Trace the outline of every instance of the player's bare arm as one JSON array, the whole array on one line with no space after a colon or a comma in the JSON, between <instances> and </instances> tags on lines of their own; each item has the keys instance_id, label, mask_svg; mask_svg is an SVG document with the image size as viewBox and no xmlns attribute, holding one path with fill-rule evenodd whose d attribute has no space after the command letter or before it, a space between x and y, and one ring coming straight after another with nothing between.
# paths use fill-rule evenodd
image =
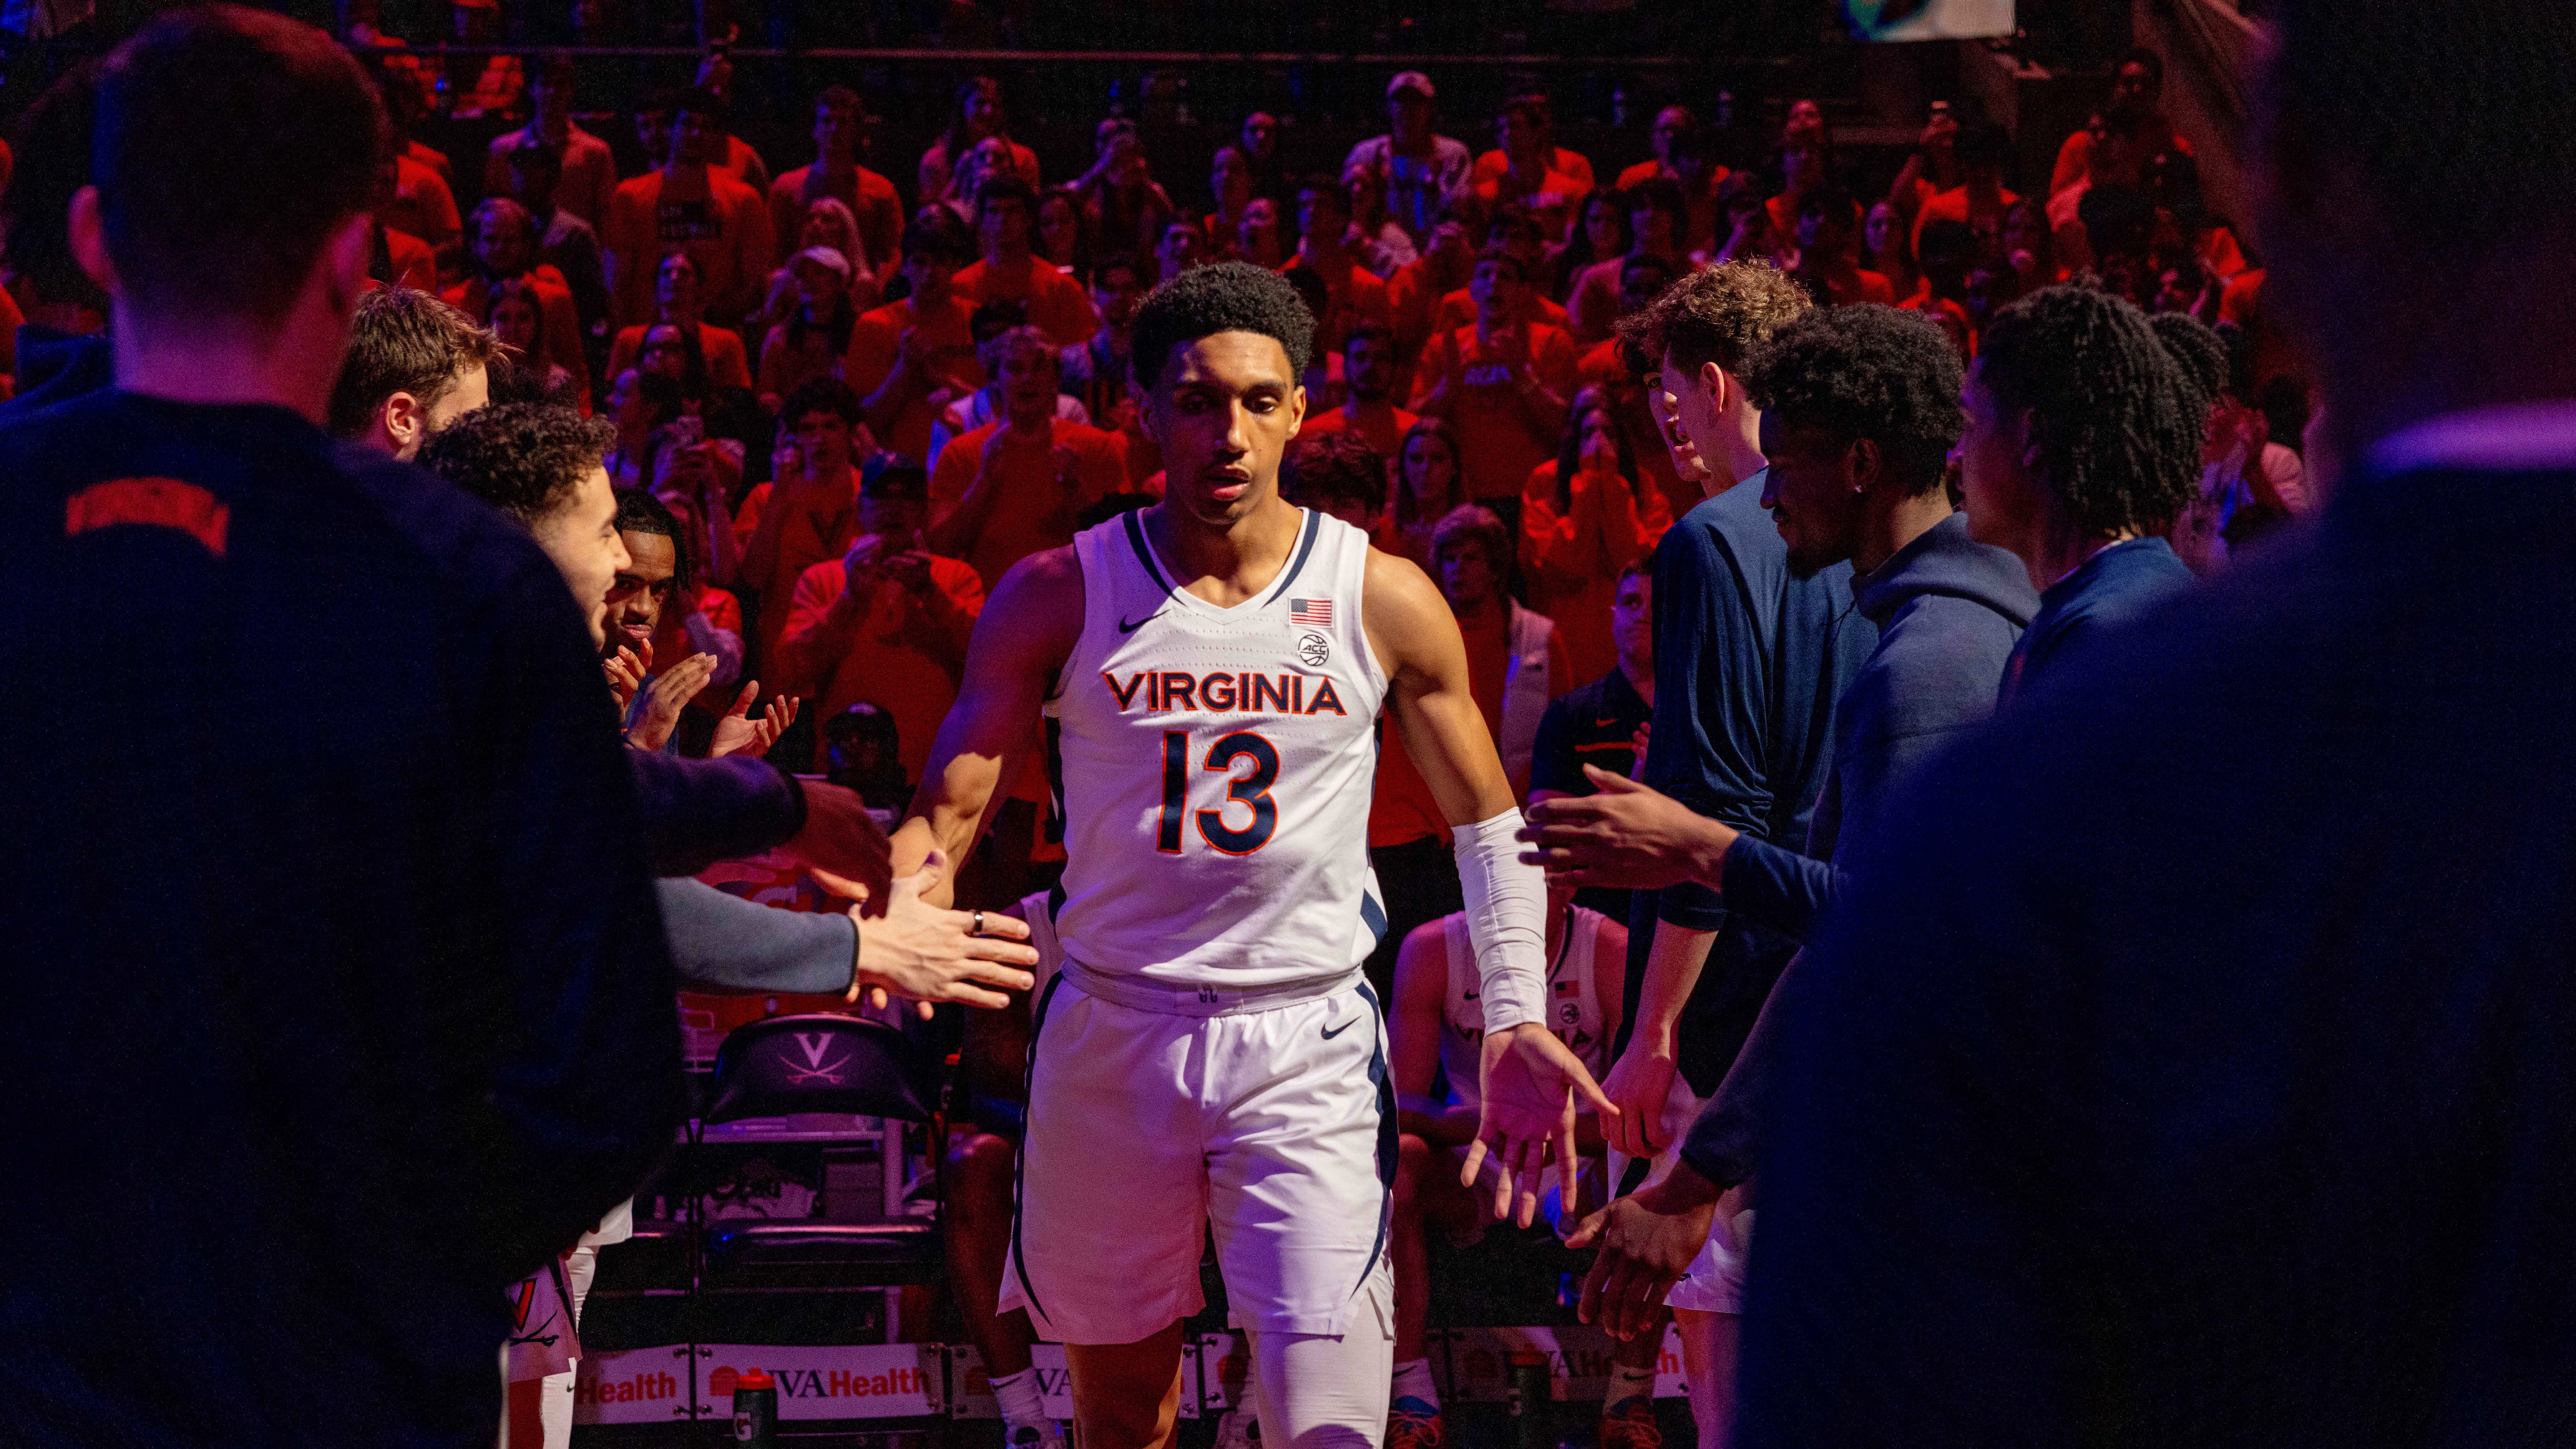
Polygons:
<instances>
[{"instance_id":1,"label":"player's bare arm","mask_svg":"<svg viewBox=\"0 0 2576 1449\"><path fill-rule=\"evenodd\" d=\"M1363 613L1369 643L1388 679L1388 713L1458 840L1459 859L1487 1013L1481 1068L1484 1081L1482 1120L1461 1181L1473 1182L1487 1152L1499 1154L1510 1173L1497 1192L1496 1212L1527 1225L1536 1214L1540 1170L1551 1150L1557 1158L1568 1202L1576 1197L1576 1094L1608 1117L1618 1113L1577 1058L1545 1028L1543 1014L1544 887L1530 867L1519 864L1513 839L1520 819L1513 793L1472 692L1463 640L1448 605L1416 564L1393 555L1373 552L1367 564ZM1517 1190L1517 1215L1508 1201Z\"/></svg>"},{"instance_id":2,"label":"player's bare arm","mask_svg":"<svg viewBox=\"0 0 2576 1449\"><path fill-rule=\"evenodd\" d=\"M893 835L893 869L898 877L916 872L934 849L961 863L989 824L1009 782L1038 741L1042 709L1081 630L1085 611L1082 572L1069 546L1032 555L1012 567L997 584L971 635L958 696L937 735L908 816ZM952 876L942 875L934 899L944 906L952 897Z\"/></svg>"}]
</instances>

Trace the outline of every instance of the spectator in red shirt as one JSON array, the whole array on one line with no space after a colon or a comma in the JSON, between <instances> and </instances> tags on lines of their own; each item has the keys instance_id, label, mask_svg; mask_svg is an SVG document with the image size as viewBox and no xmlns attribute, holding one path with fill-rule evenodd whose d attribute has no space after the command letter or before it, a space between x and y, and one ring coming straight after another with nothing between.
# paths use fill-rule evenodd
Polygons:
<instances>
[{"instance_id":1,"label":"spectator in red shirt","mask_svg":"<svg viewBox=\"0 0 2576 1449\"><path fill-rule=\"evenodd\" d=\"M905 235L903 275L911 287L909 296L865 313L854 326L843 376L864 401L870 430L883 446L927 465L937 411L953 398L981 387L987 378L976 356L970 323L975 303L954 290L954 279L972 252L966 227L945 207L932 205L917 213Z\"/></svg>"},{"instance_id":2,"label":"spectator in red shirt","mask_svg":"<svg viewBox=\"0 0 2576 1449\"><path fill-rule=\"evenodd\" d=\"M1958 187L1935 194L1923 203L1913 222L1913 238L1918 247L1926 224L1946 219L1967 223L1978 240L1981 257L2000 259L2000 236L2004 215L2021 198L2002 184L2003 171L2010 154L2010 138L2000 125L1982 120L1961 127L1955 146L1963 182Z\"/></svg>"},{"instance_id":3,"label":"spectator in red shirt","mask_svg":"<svg viewBox=\"0 0 2576 1449\"><path fill-rule=\"evenodd\" d=\"M1621 571L1652 550L1672 521L1663 493L1644 477L1610 403L1600 391L1588 389L1577 396L1558 457L1532 470L1524 493L1519 548L1531 606L1554 621L1577 682L1597 678L1617 661L1610 611Z\"/></svg>"},{"instance_id":4,"label":"spectator in red shirt","mask_svg":"<svg viewBox=\"0 0 2576 1449\"><path fill-rule=\"evenodd\" d=\"M1361 322L1389 323L1393 320L1385 283L1358 266L1352 255L1349 233L1351 219L1348 197L1334 178L1318 175L1301 182L1297 195L1299 235L1296 256L1279 269L1284 272L1308 269L1324 282L1332 302L1326 313L1333 331L1317 330L1314 346L1322 353L1339 352L1349 328Z\"/></svg>"},{"instance_id":5,"label":"spectator in red shirt","mask_svg":"<svg viewBox=\"0 0 2576 1449\"><path fill-rule=\"evenodd\" d=\"M774 241L768 205L762 195L720 164L725 154L724 103L706 91L691 91L678 103L666 157L657 169L619 185L600 236L608 258L608 279L618 316L634 326L652 315L648 292L659 258L672 251L685 252L697 266L707 313L726 323L757 310L772 262Z\"/></svg>"},{"instance_id":6,"label":"spectator in red shirt","mask_svg":"<svg viewBox=\"0 0 2576 1449\"><path fill-rule=\"evenodd\" d=\"M1041 259L1077 281L1088 283L1096 250L1090 224L1079 199L1062 186L1044 188L1039 197L1033 249Z\"/></svg>"},{"instance_id":7,"label":"spectator in red shirt","mask_svg":"<svg viewBox=\"0 0 2576 1449\"><path fill-rule=\"evenodd\" d=\"M1125 487L1125 465L1119 436L1057 416L1060 352L1040 329L1029 325L1007 333L995 343L1001 360L1002 420L962 434L945 445L932 476L930 544L935 553L967 560L990 589L1010 566L1031 553L1070 543L1080 510Z\"/></svg>"},{"instance_id":8,"label":"spectator in red shirt","mask_svg":"<svg viewBox=\"0 0 2576 1449\"><path fill-rule=\"evenodd\" d=\"M1148 250L1158 245L1168 226L1185 220L1162 186L1152 178L1143 144L1134 122L1119 116L1101 120L1095 131L1096 159L1094 165L1067 189L1077 198L1096 244L1111 250Z\"/></svg>"},{"instance_id":9,"label":"spectator in red shirt","mask_svg":"<svg viewBox=\"0 0 2576 1449\"><path fill-rule=\"evenodd\" d=\"M1385 461L1394 459L1404 436L1418 422L1418 415L1393 405L1390 399L1397 381L1394 335L1390 327L1369 321L1349 329L1344 345L1343 382L1347 396L1341 406L1309 413L1300 429L1300 437L1346 430L1359 434Z\"/></svg>"},{"instance_id":10,"label":"spectator in red shirt","mask_svg":"<svg viewBox=\"0 0 2576 1449\"><path fill-rule=\"evenodd\" d=\"M1921 276L1912 251L1909 227L1896 204L1883 200L1871 206L1863 225L1863 259L1867 269L1886 277L1901 304L1909 303L1921 286Z\"/></svg>"},{"instance_id":11,"label":"spectator in red shirt","mask_svg":"<svg viewBox=\"0 0 2576 1449\"><path fill-rule=\"evenodd\" d=\"M1485 225L1485 246L1501 248L1522 263L1526 285L1513 320L1542 323L1560 329L1571 328L1566 309L1547 296L1553 277L1553 263L1537 223L1526 208L1516 203L1502 203L1494 208ZM1434 333L1467 325L1477 315L1473 294L1463 285L1441 297Z\"/></svg>"},{"instance_id":12,"label":"spectator in red shirt","mask_svg":"<svg viewBox=\"0 0 2576 1449\"><path fill-rule=\"evenodd\" d=\"M1625 211L1627 247L1592 264L1576 274L1566 296L1570 331L1579 346L1595 346L1610 339L1617 317L1632 309L1621 300L1625 264L1636 255L1654 256L1667 263L1667 275L1680 267L1687 249L1682 243L1686 207L1678 184L1664 177L1651 175L1617 194L1613 202Z\"/></svg>"},{"instance_id":13,"label":"spectator in red shirt","mask_svg":"<svg viewBox=\"0 0 2576 1449\"><path fill-rule=\"evenodd\" d=\"M711 386L749 388L753 381L740 333L706 323L701 274L695 260L686 251L675 251L663 257L656 271L654 316L650 324L627 325L617 333L610 350L609 371L612 377L636 363L646 343L648 328L669 327L688 331L705 360Z\"/></svg>"},{"instance_id":14,"label":"spectator in red shirt","mask_svg":"<svg viewBox=\"0 0 2576 1449\"><path fill-rule=\"evenodd\" d=\"M773 480L743 552L740 581L756 594L753 667L765 667L789 618L794 591L806 568L844 554L857 534L857 475L853 467L853 443L862 430L860 402L845 383L827 378L811 382L787 400L781 411L781 442L772 459Z\"/></svg>"},{"instance_id":15,"label":"spectator in red shirt","mask_svg":"<svg viewBox=\"0 0 2576 1449\"><path fill-rule=\"evenodd\" d=\"M763 407L775 407L810 379L839 374L857 318L849 296L850 273L847 261L835 248L816 246L800 251L787 266L794 286L786 318L769 329L763 341L757 388Z\"/></svg>"},{"instance_id":16,"label":"spectator in red shirt","mask_svg":"<svg viewBox=\"0 0 2576 1449\"><path fill-rule=\"evenodd\" d=\"M1514 321L1525 309L1528 285L1522 260L1499 246L1490 246L1478 260L1470 288L1476 305L1476 321L1435 338L1424 353L1416 374L1413 411L1452 420L1462 445L1461 467L1469 497L1517 517L1521 491L1530 471L1553 453L1574 383L1576 359L1571 341L1555 326Z\"/></svg>"},{"instance_id":17,"label":"spectator in red shirt","mask_svg":"<svg viewBox=\"0 0 2576 1449\"><path fill-rule=\"evenodd\" d=\"M574 122L575 71L572 56L558 54L545 57L529 75L529 92L535 114L527 126L495 136L488 148L484 182L486 193L506 192L511 154L525 146L549 147L561 157L560 178L554 199L564 210L595 228L604 222L619 178L610 144Z\"/></svg>"},{"instance_id":18,"label":"spectator in red shirt","mask_svg":"<svg viewBox=\"0 0 2576 1449\"><path fill-rule=\"evenodd\" d=\"M1031 324L1043 330L1059 349L1087 342L1100 323L1081 285L1035 254L1032 243L1038 201L1034 188L1015 176L1005 175L985 180L976 193L976 216L981 258L957 273L952 286L970 304L1014 301L1025 308Z\"/></svg>"},{"instance_id":19,"label":"spectator in red shirt","mask_svg":"<svg viewBox=\"0 0 2576 1449\"><path fill-rule=\"evenodd\" d=\"M888 277L899 268L904 211L892 180L858 163L868 134L867 110L857 91L838 85L825 88L815 97L813 133L816 161L782 175L771 185L768 196L773 236L781 241L801 237L808 208L818 199L833 199L848 207L858 226L861 249L855 254L844 251L855 276Z\"/></svg>"},{"instance_id":20,"label":"spectator in red shirt","mask_svg":"<svg viewBox=\"0 0 2576 1449\"><path fill-rule=\"evenodd\" d=\"M861 700L883 707L895 720L901 762L907 776L918 776L955 694L971 629L984 604L983 583L971 565L930 552L924 533L928 503L928 476L916 465L882 453L862 471L854 537L843 556L808 566L797 581L771 668L776 689L814 700L826 716L839 715Z\"/></svg>"},{"instance_id":21,"label":"spectator in red shirt","mask_svg":"<svg viewBox=\"0 0 2576 1449\"><path fill-rule=\"evenodd\" d=\"M2144 179L2141 168L2149 157L2171 148L2189 149L2158 108L2164 71L2162 56L2141 46L2126 53L2114 75L2111 93L2102 110L2103 133L2087 128L2072 133L2061 146L2052 171L2049 189L2051 197L2080 182L2133 184Z\"/></svg>"},{"instance_id":22,"label":"spectator in red shirt","mask_svg":"<svg viewBox=\"0 0 2576 1449\"><path fill-rule=\"evenodd\" d=\"M1516 108L1533 131L1537 157L1547 170L1568 178L1577 184L1576 196L1598 189L1592 162L1580 154L1555 144L1552 103L1547 94L1532 92L1513 97L1505 103L1504 114L1507 118ZM1502 175L1510 167L1509 137L1504 137L1504 144L1480 154L1471 173L1471 184L1481 184Z\"/></svg>"},{"instance_id":23,"label":"spectator in red shirt","mask_svg":"<svg viewBox=\"0 0 2576 1449\"><path fill-rule=\"evenodd\" d=\"M1496 123L1503 165L1476 177L1472 185L1478 201L1488 208L1507 201L1524 205L1538 221L1547 243L1562 243L1573 222L1574 207L1590 190L1590 166L1582 162L1579 175L1556 163L1559 156L1571 157L1548 142L1547 102L1542 96L1522 95L1506 101Z\"/></svg>"},{"instance_id":24,"label":"spectator in red shirt","mask_svg":"<svg viewBox=\"0 0 2576 1449\"><path fill-rule=\"evenodd\" d=\"M541 373L550 365L566 372L586 412L589 389L588 369L580 344L582 334L573 295L560 270L538 259L536 226L528 209L505 197L494 197L479 204L472 216L472 270L466 280L444 293L441 299L480 322L490 323L497 290L505 284L524 282L543 308L545 353L524 359Z\"/></svg>"},{"instance_id":25,"label":"spectator in red shirt","mask_svg":"<svg viewBox=\"0 0 2576 1449\"><path fill-rule=\"evenodd\" d=\"M1600 390L1627 439L1629 450L1647 484L1663 496L1670 516L1677 517L1702 500L1699 482L1679 477L1648 406L1647 387L1615 336L1586 352L1578 363L1578 380L1583 386ZM1644 310L1679 275L1677 267L1650 253L1639 253L1623 261L1618 307L1622 318Z\"/></svg>"},{"instance_id":26,"label":"spectator in red shirt","mask_svg":"<svg viewBox=\"0 0 2576 1449\"><path fill-rule=\"evenodd\" d=\"M946 131L922 156L917 173L921 204L943 201L962 213L976 199L973 189L960 184L965 169L961 164L970 149L989 139L1006 148L1009 174L1017 175L1032 191L1042 183L1035 153L1008 137L1006 117L998 82L987 76L973 76L960 84L956 93L956 110Z\"/></svg>"},{"instance_id":27,"label":"spectator in red shirt","mask_svg":"<svg viewBox=\"0 0 2576 1449\"><path fill-rule=\"evenodd\" d=\"M1796 235L1800 260L1792 273L1820 305L1839 305L1864 302L1891 305L1897 300L1892 283L1884 275L1858 267L1852 256L1850 222L1858 210L1853 196L1838 183L1829 183L1807 194L1800 202Z\"/></svg>"}]
</instances>

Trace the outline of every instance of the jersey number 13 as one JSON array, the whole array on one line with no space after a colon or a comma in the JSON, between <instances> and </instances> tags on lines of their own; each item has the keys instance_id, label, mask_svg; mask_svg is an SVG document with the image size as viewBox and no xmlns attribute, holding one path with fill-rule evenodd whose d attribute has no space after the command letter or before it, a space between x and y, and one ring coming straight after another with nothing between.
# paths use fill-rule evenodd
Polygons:
<instances>
[{"instance_id":1,"label":"jersey number 13","mask_svg":"<svg viewBox=\"0 0 2576 1449\"><path fill-rule=\"evenodd\" d=\"M1194 813L1199 836L1213 849L1229 855L1249 855L1267 844L1276 830L1279 810L1269 791L1279 775L1280 761L1276 748L1262 734L1238 730L1216 739L1207 750L1202 768L1228 776L1223 801L1215 808L1201 808ZM1166 731L1163 736L1163 793L1157 833L1158 852L1180 853L1189 780L1190 732ZM1228 813L1235 806L1249 807L1249 821L1240 829L1228 824ZM1248 760L1252 768L1239 775L1234 773L1237 763Z\"/></svg>"}]
</instances>

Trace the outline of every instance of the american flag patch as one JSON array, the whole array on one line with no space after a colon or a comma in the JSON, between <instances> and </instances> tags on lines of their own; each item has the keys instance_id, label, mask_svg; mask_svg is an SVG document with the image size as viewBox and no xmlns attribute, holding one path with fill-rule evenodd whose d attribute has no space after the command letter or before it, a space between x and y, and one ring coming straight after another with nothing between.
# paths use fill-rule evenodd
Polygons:
<instances>
[{"instance_id":1,"label":"american flag patch","mask_svg":"<svg viewBox=\"0 0 2576 1449\"><path fill-rule=\"evenodd\" d=\"M1329 627L1332 622L1332 605L1331 600L1291 598L1290 622L1299 625Z\"/></svg>"}]
</instances>

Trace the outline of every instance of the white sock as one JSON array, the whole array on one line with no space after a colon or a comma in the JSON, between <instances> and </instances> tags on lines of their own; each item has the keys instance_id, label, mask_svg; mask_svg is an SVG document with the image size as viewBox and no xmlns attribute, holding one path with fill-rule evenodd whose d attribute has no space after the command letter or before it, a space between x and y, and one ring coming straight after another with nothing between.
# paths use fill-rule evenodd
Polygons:
<instances>
[{"instance_id":1,"label":"white sock","mask_svg":"<svg viewBox=\"0 0 2576 1449\"><path fill-rule=\"evenodd\" d=\"M990 1383L1005 1420L1014 1427L1031 1426L1046 1427L1046 1417L1036 1369L1032 1366L1015 1374L993 1377Z\"/></svg>"},{"instance_id":2,"label":"white sock","mask_svg":"<svg viewBox=\"0 0 2576 1449\"><path fill-rule=\"evenodd\" d=\"M1436 1409L1440 1407L1439 1397L1427 1357L1423 1357L1394 1365L1391 1393L1391 1398L1415 1398Z\"/></svg>"},{"instance_id":3,"label":"white sock","mask_svg":"<svg viewBox=\"0 0 2576 1449\"><path fill-rule=\"evenodd\" d=\"M1643 1397L1652 1398L1657 1371L1653 1365L1634 1367L1614 1362L1611 1366L1608 1387L1604 1396L1605 1407L1614 1407L1632 1398Z\"/></svg>"}]
</instances>

